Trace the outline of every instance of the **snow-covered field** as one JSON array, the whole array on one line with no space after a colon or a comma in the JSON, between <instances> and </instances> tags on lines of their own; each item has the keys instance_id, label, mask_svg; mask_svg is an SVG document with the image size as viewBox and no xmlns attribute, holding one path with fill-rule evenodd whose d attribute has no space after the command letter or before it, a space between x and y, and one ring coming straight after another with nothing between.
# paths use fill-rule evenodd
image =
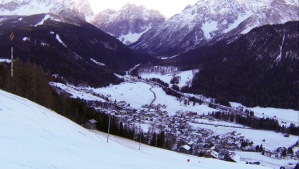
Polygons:
<instances>
[{"instance_id":1,"label":"snow-covered field","mask_svg":"<svg viewBox=\"0 0 299 169\"><path fill-rule=\"evenodd\" d=\"M103 88L99 88L92 90L96 93L99 93L107 95L111 95L111 100L124 101L130 103L130 107L138 109L142 107L141 106L146 104L150 104L154 97L153 93L149 90L151 87L150 85L140 82L134 83L124 83ZM176 111L191 111L196 112L200 114L211 112L216 110L211 108L206 105L198 105L197 103L194 107L192 102L189 106L184 106L183 102L178 101L175 97L167 95L160 87L155 87L151 90L154 91L156 95L156 99L153 104L157 105L158 104L167 105L166 109L161 110L166 111L171 115L175 115Z\"/></svg>"},{"instance_id":2,"label":"snow-covered field","mask_svg":"<svg viewBox=\"0 0 299 169\"><path fill-rule=\"evenodd\" d=\"M256 130L252 129L235 128L223 127L220 126L216 127L213 125L208 125L193 123L189 123L191 126L196 127L212 129L214 134L214 135L218 135L225 134L229 132L236 131L237 133L241 133L242 136L245 136L245 139L248 139L254 142L254 145L260 145L262 144L264 148L271 150L271 151L278 148L279 147L285 147L287 148L295 144L298 140L298 136L291 135L288 137L284 137L282 133L276 133L273 131ZM265 142L261 141L265 138Z\"/></svg>"},{"instance_id":3,"label":"snow-covered field","mask_svg":"<svg viewBox=\"0 0 299 169\"><path fill-rule=\"evenodd\" d=\"M268 118L273 118L277 119L280 124L280 125L284 125L289 126L291 122L292 123L296 125L296 126L299 125L299 111L294 110L290 109L283 109L267 107L268 108L258 107L250 108L252 107L246 107L239 103L234 102L230 102L231 106L236 107L242 106L243 107L252 111L254 111L254 115L261 118L265 118L270 117ZM286 122L286 124L283 124L282 121Z\"/></svg>"},{"instance_id":4,"label":"snow-covered field","mask_svg":"<svg viewBox=\"0 0 299 169\"><path fill-rule=\"evenodd\" d=\"M239 127L244 127L243 125L232 123L224 121L210 121L207 119L196 119L195 122L202 123L206 123L214 125L222 125L226 126Z\"/></svg>"},{"instance_id":5,"label":"snow-covered field","mask_svg":"<svg viewBox=\"0 0 299 169\"><path fill-rule=\"evenodd\" d=\"M236 154L240 155L243 159L250 162L254 162L259 161L266 166L276 169L280 169L281 166L287 166L291 168L292 169L295 167L298 162L297 160L276 160L263 155L261 155L261 153L252 152L248 152L236 151ZM292 165L289 165L290 164Z\"/></svg>"},{"instance_id":6,"label":"snow-covered field","mask_svg":"<svg viewBox=\"0 0 299 169\"><path fill-rule=\"evenodd\" d=\"M170 82L173 77L173 73L163 74L163 75L160 73L156 73L152 72L154 73L144 73L140 74L141 78L146 79L154 78L158 78L163 81L167 83L171 86L173 85ZM180 88L184 86L190 85L192 80L194 76L193 70L189 70L185 71L181 71L180 73L176 73L175 76L180 76L181 78L178 85ZM196 71L198 71L197 69Z\"/></svg>"},{"instance_id":7,"label":"snow-covered field","mask_svg":"<svg viewBox=\"0 0 299 169\"><path fill-rule=\"evenodd\" d=\"M201 158L189 155L183 154L143 145L141 146L141 150L138 150L138 143L111 136L108 144L106 141L106 135L102 133L89 131L50 110L25 99L0 90L0 160L1 168L15 168L13 169L24 168L85 168L142 168L146 169L159 168L180 168L213 169L221 167L223 169L239 168L246 169L253 169L266 168L261 166L248 165L241 163L233 163L212 159ZM190 158L190 162L186 161Z\"/></svg>"},{"instance_id":8,"label":"snow-covered field","mask_svg":"<svg viewBox=\"0 0 299 169\"><path fill-rule=\"evenodd\" d=\"M149 90L152 86L141 82L131 83L122 83L118 85L112 85L107 87L101 88L82 88L69 85L67 86L60 83L50 82L50 85L58 87L71 94L73 98L79 98L87 100L95 100L105 102L102 98L95 96L90 93L86 93L87 90L92 91L96 94L102 94L106 96L110 96L109 99L113 101L116 100L117 102L122 101L129 103L131 108L140 109L144 105L149 104L153 101L154 97L153 93ZM151 90L154 91L156 95L156 99L154 103L155 105L160 104L164 105L164 104L168 107L160 110L167 111L169 115L174 115L178 111L188 111L197 112L199 115L204 113L207 114L208 112L217 111L211 108L206 105L202 105L196 104L194 107L192 102L188 105L184 105L184 103L179 101L175 97L167 95L160 87L155 87Z\"/></svg>"},{"instance_id":9,"label":"snow-covered field","mask_svg":"<svg viewBox=\"0 0 299 169\"><path fill-rule=\"evenodd\" d=\"M174 114L178 111L188 111L197 112L198 115L205 114L203 113L208 114L208 112L217 111L216 109L211 109L213 108L208 107L208 105L201 105L197 104L194 106L193 107L193 102L190 103L190 105L184 105L184 103L183 101L181 102L174 97L166 94L161 88L157 87L152 89L156 94L156 100L154 103L155 105L159 104L159 103L163 105L163 104L167 105L167 108L162 110L168 111L169 115L176 115Z\"/></svg>"},{"instance_id":10,"label":"snow-covered field","mask_svg":"<svg viewBox=\"0 0 299 169\"><path fill-rule=\"evenodd\" d=\"M77 87L70 85L67 86L61 83L52 82L48 83L52 86L59 88L70 94L72 94L71 98L78 98L83 99L89 101L100 101L105 102L105 100L99 97L95 96L90 93L88 93L85 91L84 91L78 87Z\"/></svg>"},{"instance_id":11,"label":"snow-covered field","mask_svg":"<svg viewBox=\"0 0 299 169\"><path fill-rule=\"evenodd\" d=\"M111 95L110 99L113 100L121 101L125 101L131 104L129 105L133 108L141 108L141 106L146 104L150 104L154 97L153 93L149 90L151 86L147 84L139 82L135 82L137 83L122 83L118 85L113 85L108 87L100 88L95 89L91 88L95 93L100 93L106 95Z\"/></svg>"},{"instance_id":12,"label":"snow-covered field","mask_svg":"<svg viewBox=\"0 0 299 169\"><path fill-rule=\"evenodd\" d=\"M250 109L255 112L255 116L260 117L269 117L278 119L279 123L282 125L281 121L288 122L288 124L293 123L296 125L299 125L299 111L296 111L291 109L287 109L269 108L255 107Z\"/></svg>"}]
</instances>

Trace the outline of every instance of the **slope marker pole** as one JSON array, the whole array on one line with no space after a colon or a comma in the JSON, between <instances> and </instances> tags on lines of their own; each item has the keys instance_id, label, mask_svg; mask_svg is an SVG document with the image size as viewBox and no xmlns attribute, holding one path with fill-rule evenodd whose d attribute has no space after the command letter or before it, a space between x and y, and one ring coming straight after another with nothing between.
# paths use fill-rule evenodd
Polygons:
<instances>
[{"instance_id":1,"label":"slope marker pole","mask_svg":"<svg viewBox=\"0 0 299 169\"><path fill-rule=\"evenodd\" d=\"M11 77L13 77L13 47L11 47ZM9 37L11 40L12 41L14 37L13 31Z\"/></svg>"},{"instance_id":2,"label":"slope marker pole","mask_svg":"<svg viewBox=\"0 0 299 169\"><path fill-rule=\"evenodd\" d=\"M13 77L13 47L11 47L11 77Z\"/></svg>"}]
</instances>

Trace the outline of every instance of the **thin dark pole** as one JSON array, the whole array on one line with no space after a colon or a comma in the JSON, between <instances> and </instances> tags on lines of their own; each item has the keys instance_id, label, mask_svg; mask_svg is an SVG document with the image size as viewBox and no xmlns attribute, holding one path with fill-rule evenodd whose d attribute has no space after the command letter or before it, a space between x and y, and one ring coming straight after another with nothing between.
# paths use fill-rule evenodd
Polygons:
<instances>
[{"instance_id":1,"label":"thin dark pole","mask_svg":"<svg viewBox=\"0 0 299 169\"><path fill-rule=\"evenodd\" d=\"M13 47L11 47L11 77L13 77Z\"/></svg>"},{"instance_id":2,"label":"thin dark pole","mask_svg":"<svg viewBox=\"0 0 299 169\"><path fill-rule=\"evenodd\" d=\"M140 124L139 125L139 132L140 138L139 149L140 151L141 139L141 131L140 133L141 129Z\"/></svg>"},{"instance_id":3,"label":"thin dark pole","mask_svg":"<svg viewBox=\"0 0 299 169\"><path fill-rule=\"evenodd\" d=\"M108 129L107 142L108 143L109 136L110 122L110 118L111 114L110 116L111 112L111 102L110 105L108 112L109 113L108 117L109 116Z\"/></svg>"}]
</instances>

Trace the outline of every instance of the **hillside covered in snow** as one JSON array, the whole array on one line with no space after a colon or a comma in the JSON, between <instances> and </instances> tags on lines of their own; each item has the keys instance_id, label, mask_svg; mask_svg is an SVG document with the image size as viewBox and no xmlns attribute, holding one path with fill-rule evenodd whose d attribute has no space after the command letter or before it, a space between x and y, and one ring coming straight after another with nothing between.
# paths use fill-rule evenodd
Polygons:
<instances>
[{"instance_id":1,"label":"hillside covered in snow","mask_svg":"<svg viewBox=\"0 0 299 169\"><path fill-rule=\"evenodd\" d=\"M220 165L224 169L236 168L251 169L265 168L261 166L249 165L241 163L233 163L212 159L203 158L177 153L148 146L141 145L141 150L138 150L138 143L134 143L127 140L112 136L108 144L106 141L106 135L98 132L91 132L52 111L23 98L14 95L1 90L0 93L0 150L1 148L0 159L1 167L6 168L100 168L198 168L207 169L218 168ZM186 161L190 158L190 162Z\"/></svg>"}]
</instances>

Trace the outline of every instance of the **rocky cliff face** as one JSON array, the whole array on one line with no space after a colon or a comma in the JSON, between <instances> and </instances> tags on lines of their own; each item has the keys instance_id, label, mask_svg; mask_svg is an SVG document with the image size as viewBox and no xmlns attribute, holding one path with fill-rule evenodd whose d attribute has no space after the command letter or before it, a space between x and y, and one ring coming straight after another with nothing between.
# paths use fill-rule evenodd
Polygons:
<instances>
[{"instance_id":1,"label":"rocky cliff face","mask_svg":"<svg viewBox=\"0 0 299 169\"><path fill-rule=\"evenodd\" d=\"M125 44L130 44L138 40L139 37L148 30L164 22L165 18L162 14L155 10L149 10L141 6L137 6L134 4L127 3L117 12L113 10L109 9L103 11L97 14L91 23L95 25L99 28L117 38Z\"/></svg>"},{"instance_id":2,"label":"rocky cliff face","mask_svg":"<svg viewBox=\"0 0 299 169\"><path fill-rule=\"evenodd\" d=\"M132 48L143 51L149 52L158 56L161 55L167 55L169 56L184 52L197 46L203 45L214 40L222 39L225 35L233 36L249 32L252 28L268 24L276 24L294 20L298 20L298 12L297 8L298 4L293 0L266 0L262 1L258 0L211 0L207 1L203 0L199 0L195 5L186 7L181 13L174 16L167 20L163 24L151 29L141 36L137 42L131 45Z\"/></svg>"}]
</instances>

